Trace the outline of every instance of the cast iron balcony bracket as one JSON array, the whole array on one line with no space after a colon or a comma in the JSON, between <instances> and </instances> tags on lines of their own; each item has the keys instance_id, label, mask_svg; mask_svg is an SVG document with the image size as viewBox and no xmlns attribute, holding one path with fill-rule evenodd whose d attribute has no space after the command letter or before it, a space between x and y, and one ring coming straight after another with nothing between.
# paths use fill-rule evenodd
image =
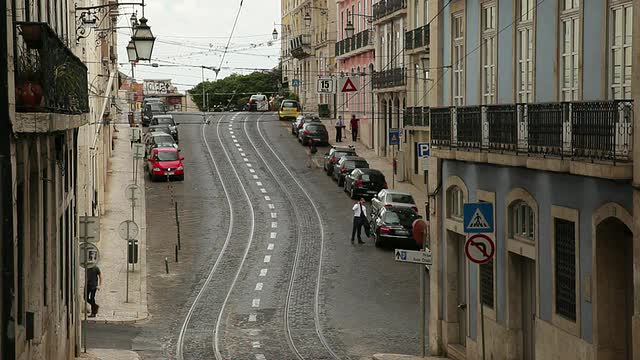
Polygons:
<instances>
[{"instance_id":1,"label":"cast iron balcony bracket","mask_svg":"<svg viewBox=\"0 0 640 360\"><path fill-rule=\"evenodd\" d=\"M140 6L144 8L144 1L139 2L128 2L112 3L86 7L81 7L75 6L76 38L76 44L80 43L80 40L89 36L91 29L97 26L103 21L104 17L111 13L111 10L117 9L120 6ZM107 35L102 34L98 34L98 38L103 38ZM97 44L99 44L97 39Z\"/></svg>"}]
</instances>

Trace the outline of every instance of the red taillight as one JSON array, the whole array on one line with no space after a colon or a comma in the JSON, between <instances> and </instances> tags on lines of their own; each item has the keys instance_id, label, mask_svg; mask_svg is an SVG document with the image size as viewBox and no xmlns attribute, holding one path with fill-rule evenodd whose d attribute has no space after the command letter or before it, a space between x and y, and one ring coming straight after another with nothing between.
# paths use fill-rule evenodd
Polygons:
<instances>
[{"instance_id":1,"label":"red taillight","mask_svg":"<svg viewBox=\"0 0 640 360\"><path fill-rule=\"evenodd\" d=\"M255 102L252 98L249 102L251 104L253 104Z\"/></svg>"},{"instance_id":2,"label":"red taillight","mask_svg":"<svg viewBox=\"0 0 640 360\"><path fill-rule=\"evenodd\" d=\"M308 130L304 130L303 133L306 134L310 134L310 131Z\"/></svg>"},{"instance_id":3,"label":"red taillight","mask_svg":"<svg viewBox=\"0 0 640 360\"><path fill-rule=\"evenodd\" d=\"M363 181L361 180L357 180L356 182L356 186L361 187L363 185Z\"/></svg>"},{"instance_id":4,"label":"red taillight","mask_svg":"<svg viewBox=\"0 0 640 360\"><path fill-rule=\"evenodd\" d=\"M417 213L418 212L418 208L415 206L411 208Z\"/></svg>"},{"instance_id":5,"label":"red taillight","mask_svg":"<svg viewBox=\"0 0 640 360\"><path fill-rule=\"evenodd\" d=\"M330 161L330 163L336 163L337 161L337 159L335 158L331 158Z\"/></svg>"},{"instance_id":6,"label":"red taillight","mask_svg":"<svg viewBox=\"0 0 640 360\"><path fill-rule=\"evenodd\" d=\"M341 174L342 172L343 174L347 172L347 169L346 168L342 168L341 170Z\"/></svg>"},{"instance_id":7,"label":"red taillight","mask_svg":"<svg viewBox=\"0 0 640 360\"><path fill-rule=\"evenodd\" d=\"M386 182L384 182L383 188L386 189L388 189L388 186Z\"/></svg>"},{"instance_id":8,"label":"red taillight","mask_svg":"<svg viewBox=\"0 0 640 360\"><path fill-rule=\"evenodd\" d=\"M382 233L383 233L387 234L392 232L393 231L389 228L385 226L381 226L379 229L381 234Z\"/></svg>"},{"instance_id":9,"label":"red taillight","mask_svg":"<svg viewBox=\"0 0 640 360\"><path fill-rule=\"evenodd\" d=\"M385 208L389 209L392 208L392 205L388 204L384 206L386 207Z\"/></svg>"}]
</instances>

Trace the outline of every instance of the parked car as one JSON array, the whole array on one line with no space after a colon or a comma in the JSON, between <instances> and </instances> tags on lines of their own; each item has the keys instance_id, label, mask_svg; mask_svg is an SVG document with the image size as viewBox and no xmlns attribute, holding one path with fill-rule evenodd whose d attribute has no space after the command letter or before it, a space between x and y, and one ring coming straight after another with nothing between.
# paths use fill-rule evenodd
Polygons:
<instances>
[{"instance_id":1,"label":"parked car","mask_svg":"<svg viewBox=\"0 0 640 360\"><path fill-rule=\"evenodd\" d=\"M316 122L321 124L321 122L320 118L316 115L300 115L292 124L292 134L293 134L297 137L299 134L300 129L304 126L305 123Z\"/></svg>"},{"instance_id":2,"label":"parked car","mask_svg":"<svg viewBox=\"0 0 640 360\"><path fill-rule=\"evenodd\" d=\"M371 205L372 211L377 211L382 208L403 207L412 208L415 212L419 212L412 194L407 193L393 190L383 189L371 200Z\"/></svg>"},{"instance_id":3,"label":"parked car","mask_svg":"<svg viewBox=\"0 0 640 360\"><path fill-rule=\"evenodd\" d=\"M356 168L349 174L345 176L344 185L344 191L350 194L351 199L355 199L361 197L373 197L380 191L387 188L385 176L378 170L366 168Z\"/></svg>"},{"instance_id":4,"label":"parked car","mask_svg":"<svg viewBox=\"0 0 640 360\"><path fill-rule=\"evenodd\" d=\"M410 208L404 207L383 208L376 212L372 212L372 216L370 222L371 231L375 240L375 246L379 247L386 246L392 246L396 248L419 248L413 239L412 229L413 231L413 222L421 217L417 212Z\"/></svg>"},{"instance_id":5,"label":"parked car","mask_svg":"<svg viewBox=\"0 0 640 360\"><path fill-rule=\"evenodd\" d=\"M355 149L351 146L347 147L337 147L333 146L329 151L330 152L325 153L323 167L328 176L332 176L334 166L342 156L357 156Z\"/></svg>"},{"instance_id":6,"label":"parked car","mask_svg":"<svg viewBox=\"0 0 640 360\"><path fill-rule=\"evenodd\" d=\"M151 132L146 134L145 135L145 153L147 156L151 153L154 148L165 147L172 147L176 149L179 147L171 135L163 132Z\"/></svg>"},{"instance_id":7,"label":"parked car","mask_svg":"<svg viewBox=\"0 0 640 360\"><path fill-rule=\"evenodd\" d=\"M179 140L178 131L177 125L180 123L176 123L172 115L166 114L168 115L156 115L151 119L150 126L154 126L163 127L168 129L168 133L174 137L176 144Z\"/></svg>"},{"instance_id":8,"label":"parked car","mask_svg":"<svg viewBox=\"0 0 640 360\"><path fill-rule=\"evenodd\" d=\"M364 158L356 156L343 156L334 166L332 177L337 181L338 186L343 186L345 177L353 170L357 168L369 168L369 164Z\"/></svg>"},{"instance_id":9,"label":"parked car","mask_svg":"<svg viewBox=\"0 0 640 360\"><path fill-rule=\"evenodd\" d=\"M152 102L146 104L143 109L143 113L142 124L144 127L148 126L153 116L158 115L166 114L167 109L164 103L160 102Z\"/></svg>"},{"instance_id":10,"label":"parked car","mask_svg":"<svg viewBox=\"0 0 640 360\"><path fill-rule=\"evenodd\" d=\"M173 147L160 147L152 149L152 150L147 160L147 170L152 181L164 178L164 179L173 177L179 180L184 180L184 166L182 162L185 158L179 155L179 153L177 149Z\"/></svg>"},{"instance_id":11,"label":"parked car","mask_svg":"<svg viewBox=\"0 0 640 360\"><path fill-rule=\"evenodd\" d=\"M304 145L308 144L310 140L313 140L317 145L329 143L329 138L328 131L322 123L318 122L309 122L304 124L298 132L298 138L300 142Z\"/></svg>"},{"instance_id":12,"label":"parked car","mask_svg":"<svg viewBox=\"0 0 640 360\"><path fill-rule=\"evenodd\" d=\"M249 102L249 111L269 111L269 103L268 99L265 95L261 94L251 95Z\"/></svg>"},{"instance_id":13,"label":"parked car","mask_svg":"<svg viewBox=\"0 0 640 360\"><path fill-rule=\"evenodd\" d=\"M295 119L299 116L301 112L301 108L298 102L294 100L283 100L280 106L279 113L278 111L279 119L282 120Z\"/></svg>"},{"instance_id":14,"label":"parked car","mask_svg":"<svg viewBox=\"0 0 640 360\"><path fill-rule=\"evenodd\" d=\"M297 136L297 133L299 128L303 122L304 120L304 115L298 115L295 120L292 121L291 128L291 134L295 136Z\"/></svg>"}]
</instances>

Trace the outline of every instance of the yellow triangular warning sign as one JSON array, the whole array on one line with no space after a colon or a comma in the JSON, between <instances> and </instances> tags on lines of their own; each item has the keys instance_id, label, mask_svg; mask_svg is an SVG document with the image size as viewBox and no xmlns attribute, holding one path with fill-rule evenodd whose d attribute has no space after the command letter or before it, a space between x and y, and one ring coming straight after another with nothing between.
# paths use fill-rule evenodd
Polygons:
<instances>
[{"instance_id":1,"label":"yellow triangular warning sign","mask_svg":"<svg viewBox=\"0 0 640 360\"><path fill-rule=\"evenodd\" d=\"M350 78L347 78L345 82L341 91L341 92L345 93L346 92L357 92L357 88L356 87L353 83Z\"/></svg>"}]
</instances>

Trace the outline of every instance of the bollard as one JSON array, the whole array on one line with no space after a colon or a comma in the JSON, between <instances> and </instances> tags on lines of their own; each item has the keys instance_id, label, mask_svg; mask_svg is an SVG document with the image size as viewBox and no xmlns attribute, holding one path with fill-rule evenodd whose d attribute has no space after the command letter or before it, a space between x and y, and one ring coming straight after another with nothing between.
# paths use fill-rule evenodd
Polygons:
<instances>
[{"instance_id":1,"label":"bollard","mask_svg":"<svg viewBox=\"0 0 640 360\"><path fill-rule=\"evenodd\" d=\"M178 253L178 245L175 245L175 262L177 263L179 262Z\"/></svg>"},{"instance_id":2,"label":"bollard","mask_svg":"<svg viewBox=\"0 0 640 360\"><path fill-rule=\"evenodd\" d=\"M178 249L181 250L181 244L180 225L178 209L178 205L177 200L174 204L176 224L177 228L177 235Z\"/></svg>"},{"instance_id":3,"label":"bollard","mask_svg":"<svg viewBox=\"0 0 640 360\"><path fill-rule=\"evenodd\" d=\"M165 257L165 266L166 274L169 274L169 268L168 259L169 258Z\"/></svg>"}]
</instances>

